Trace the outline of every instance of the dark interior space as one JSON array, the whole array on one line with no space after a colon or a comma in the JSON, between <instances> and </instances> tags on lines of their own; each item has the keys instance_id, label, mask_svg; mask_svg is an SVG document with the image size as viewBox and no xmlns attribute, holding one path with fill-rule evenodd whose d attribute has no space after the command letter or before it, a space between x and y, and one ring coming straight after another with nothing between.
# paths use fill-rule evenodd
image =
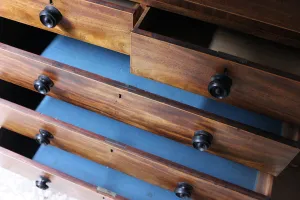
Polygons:
<instances>
[{"instance_id":1,"label":"dark interior space","mask_svg":"<svg viewBox=\"0 0 300 200\"><path fill-rule=\"evenodd\" d=\"M44 50L54 38L57 35L46 31L29 26L16 22L4 18L0 18L0 42L18 48L31 52L35 54L41 54ZM4 99L31 109L35 110L36 108L42 100L44 96L38 93L15 85L4 81L0 79L0 98ZM6 148L29 158L32 158L39 146L34 140L26 137L19 134L3 128L0 131L0 145Z\"/></svg>"},{"instance_id":2,"label":"dark interior space","mask_svg":"<svg viewBox=\"0 0 300 200\"><path fill-rule=\"evenodd\" d=\"M56 34L33 27L0 17L0 42L3 43L7 44L14 47L40 55L49 44L54 38Z\"/></svg>"},{"instance_id":3,"label":"dark interior space","mask_svg":"<svg viewBox=\"0 0 300 200\"><path fill-rule=\"evenodd\" d=\"M219 26L212 24L184 16L153 8L151 8L140 25L139 28L146 31L153 32L165 36L201 46L205 48L208 48L210 44L213 37L214 33Z\"/></svg>"}]
</instances>

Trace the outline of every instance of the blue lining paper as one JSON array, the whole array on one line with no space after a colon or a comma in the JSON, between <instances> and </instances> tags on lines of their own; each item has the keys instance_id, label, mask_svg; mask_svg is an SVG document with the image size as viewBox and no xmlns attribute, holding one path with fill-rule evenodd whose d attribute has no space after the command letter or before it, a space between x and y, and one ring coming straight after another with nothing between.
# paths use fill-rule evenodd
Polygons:
<instances>
[{"instance_id":1,"label":"blue lining paper","mask_svg":"<svg viewBox=\"0 0 300 200\"><path fill-rule=\"evenodd\" d=\"M118 141L150 153L159 156L188 167L249 189L253 190L256 183L257 170L236 163L205 152L200 152L192 148L168 139L137 128L90 111L50 97L46 97L37 109L37 111L82 128ZM62 36L57 36L44 52L42 56L97 74L104 76L177 101L247 124L278 134L280 135L281 123L265 116L256 114L233 106L228 105L176 88L147 79L130 74L129 65L129 56L121 54L99 47ZM167 200L177 199L172 193L134 178L71 154L50 146L45 147L41 147L34 158L37 161L93 184L109 189L121 195L131 199L162 199ZM127 190L128 187L136 189Z\"/></svg>"}]
</instances>

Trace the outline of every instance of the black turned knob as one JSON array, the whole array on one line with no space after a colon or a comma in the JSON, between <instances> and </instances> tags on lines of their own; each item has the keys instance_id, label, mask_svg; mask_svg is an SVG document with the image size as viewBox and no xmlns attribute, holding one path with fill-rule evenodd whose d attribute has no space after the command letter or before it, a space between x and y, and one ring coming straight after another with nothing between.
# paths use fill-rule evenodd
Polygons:
<instances>
[{"instance_id":1,"label":"black turned knob","mask_svg":"<svg viewBox=\"0 0 300 200\"><path fill-rule=\"evenodd\" d=\"M209 133L205 131L201 130L200 131L196 131L192 141L193 141L193 146L194 148L199 150L202 151L206 151L211 145L213 138L213 136Z\"/></svg>"},{"instance_id":2,"label":"black turned knob","mask_svg":"<svg viewBox=\"0 0 300 200\"><path fill-rule=\"evenodd\" d=\"M34 88L40 93L45 95L45 94L49 92L51 87L53 87L54 84L52 80L48 77L44 75L40 75L37 80L34 81Z\"/></svg>"},{"instance_id":3,"label":"black turned knob","mask_svg":"<svg viewBox=\"0 0 300 200\"><path fill-rule=\"evenodd\" d=\"M53 135L49 132L45 130L41 129L38 131L41 133L37 134L35 138L37 142L41 145L46 145L50 144L50 139L53 139Z\"/></svg>"},{"instance_id":4,"label":"black turned knob","mask_svg":"<svg viewBox=\"0 0 300 200\"><path fill-rule=\"evenodd\" d=\"M226 97L230 94L230 89L232 85L232 79L227 75L227 71L226 68L224 74L218 74L214 75L211 79L211 81L208 86L208 90L211 95L216 98L221 99L225 98Z\"/></svg>"},{"instance_id":5,"label":"black turned knob","mask_svg":"<svg viewBox=\"0 0 300 200\"><path fill-rule=\"evenodd\" d=\"M55 8L55 7L51 5L47 5L44 10L40 12L40 20L44 26L48 27L49 28L53 28L61 21L62 17L62 15L59 10Z\"/></svg>"},{"instance_id":6,"label":"black turned knob","mask_svg":"<svg viewBox=\"0 0 300 200\"><path fill-rule=\"evenodd\" d=\"M50 187L46 184L51 182L47 177L41 176L39 180L36 181L36 187L39 187L37 188L44 190L46 190Z\"/></svg>"},{"instance_id":7,"label":"black turned knob","mask_svg":"<svg viewBox=\"0 0 300 200\"><path fill-rule=\"evenodd\" d=\"M180 198L190 198L192 194L193 188L192 186L187 183L181 182L182 183L178 183L178 184L174 192L175 192L176 196Z\"/></svg>"}]
</instances>

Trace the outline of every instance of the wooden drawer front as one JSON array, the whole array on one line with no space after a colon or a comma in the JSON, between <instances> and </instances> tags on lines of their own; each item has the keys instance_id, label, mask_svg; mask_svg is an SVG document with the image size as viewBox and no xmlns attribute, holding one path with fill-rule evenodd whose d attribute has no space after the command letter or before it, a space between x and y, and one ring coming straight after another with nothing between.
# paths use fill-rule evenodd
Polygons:
<instances>
[{"instance_id":1,"label":"wooden drawer front","mask_svg":"<svg viewBox=\"0 0 300 200\"><path fill-rule=\"evenodd\" d=\"M179 182L186 182L192 185L194 189L193 194L193 199L222 199L226 198L235 199L255 199L259 200L266 199L268 197L226 182L183 166L147 153L104 137L51 118L4 100L0 98L0 105L1 111L0 118L1 126L13 131L34 139L40 128L46 130L53 134L54 138L51 140L51 144L67 151L71 152L127 174L143 180L171 191L173 192Z\"/></svg>"},{"instance_id":2,"label":"wooden drawer front","mask_svg":"<svg viewBox=\"0 0 300 200\"><path fill-rule=\"evenodd\" d=\"M213 98L208 91L208 87L212 76L223 73L225 68L228 70L229 76L232 80L232 85L230 95L221 101L260 113L274 117L282 120L299 124L300 122L300 79L299 75L291 74L274 69L261 66L257 64L222 53L213 51L209 49L194 45L141 29L138 23L132 35L131 73L155 80L195 93L208 97ZM152 11L147 9L143 15L146 19L148 13ZM140 23L146 21L141 19Z\"/></svg>"},{"instance_id":3,"label":"wooden drawer front","mask_svg":"<svg viewBox=\"0 0 300 200\"><path fill-rule=\"evenodd\" d=\"M0 78L21 86L35 91L33 83L40 74L46 75L54 81L54 86L48 94L54 97L102 114L143 129L175 140L188 145L192 145L192 141L195 131L204 130L212 134L214 138L212 145L208 152L215 154L257 169L264 172L272 174L276 176L286 167L299 151L298 147L298 143L285 139L279 136L250 127L206 112L132 87L94 74L47 59L41 57L0 43Z\"/></svg>"},{"instance_id":4,"label":"wooden drawer front","mask_svg":"<svg viewBox=\"0 0 300 200\"><path fill-rule=\"evenodd\" d=\"M63 16L62 21L54 28L46 28L40 21L39 14L45 7L49 1L35 0L1 0L0 9L0 16L33 26L67 36L81 40L126 54L130 54L130 32L139 15L140 9L139 5L129 2L127 6L122 3L118 3L118 1L113 1L116 3L110 3L100 0L78 0L76 1L60 0L53 1L56 8L60 11Z\"/></svg>"},{"instance_id":5,"label":"wooden drawer front","mask_svg":"<svg viewBox=\"0 0 300 200\"><path fill-rule=\"evenodd\" d=\"M125 200L125 198L113 193L109 194L109 193L100 192L105 190L89 184L53 169L38 163L32 160L10 151L4 148L0 147L0 166L11 171L29 179L33 181L39 180L41 176L48 178L51 182L47 184L50 188L68 195L79 200L89 199L94 200L104 199L111 200Z\"/></svg>"}]
</instances>

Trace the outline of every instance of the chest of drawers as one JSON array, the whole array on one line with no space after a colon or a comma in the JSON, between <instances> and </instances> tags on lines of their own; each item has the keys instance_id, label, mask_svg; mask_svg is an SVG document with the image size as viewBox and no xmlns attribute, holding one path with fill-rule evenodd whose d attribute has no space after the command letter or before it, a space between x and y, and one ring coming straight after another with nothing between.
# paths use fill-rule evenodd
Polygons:
<instances>
[{"instance_id":1,"label":"chest of drawers","mask_svg":"<svg viewBox=\"0 0 300 200\"><path fill-rule=\"evenodd\" d=\"M2 148L3 167L37 181L37 187L41 184L81 199L173 199L189 197L195 199L268 199L271 194L273 179L281 173L299 152L298 130L299 105L297 56L299 50L275 44L281 57L273 62L268 60L273 54L265 56L266 51L275 52L271 42L228 30L209 23L127 1L86 1L81 0L73 2L55 1L51 5L38 1L5 1L0 6L0 16L65 36L51 35L51 40L40 56L36 51L20 47L4 39L0 45L0 78L5 81L42 94L46 96L35 111L3 99L0 100L0 121L2 127L38 141L42 145L31 160ZM39 16L51 11L46 5L57 8L62 17L52 29L43 26ZM288 66L283 71L278 63L285 59L287 54L290 62L283 63ZM6 33L13 29L4 22L1 31ZM34 31L40 31L42 39L44 31L32 28L24 39ZM258 57L252 55L253 49L263 55ZM19 171L21 163L26 167ZM273 68L262 66L271 64ZM247 59L263 64L256 64ZM212 96L219 97L217 101Z\"/></svg>"}]
</instances>

